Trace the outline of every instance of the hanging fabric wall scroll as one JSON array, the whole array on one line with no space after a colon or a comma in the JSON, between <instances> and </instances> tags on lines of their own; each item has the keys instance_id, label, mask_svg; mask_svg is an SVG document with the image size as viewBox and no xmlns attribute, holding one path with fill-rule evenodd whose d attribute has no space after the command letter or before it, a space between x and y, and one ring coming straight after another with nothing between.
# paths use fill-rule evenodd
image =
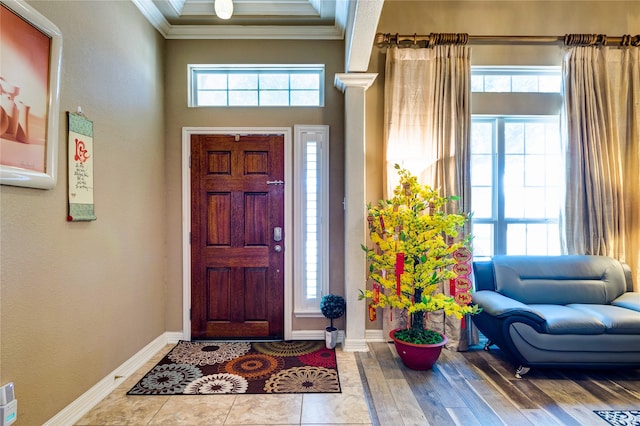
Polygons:
<instances>
[{"instance_id":1,"label":"hanging fabric wall scroll","mask_svg":"<svg viewBox=\"0 0 640 426\"><path fill-rule=\"evenodd\" d=\"M69 206L68 221L90 221L95 220L93 190L93 122L89 120L80 113L74 113L68 112L69 129L68 146Z\"/></svg>"},{"instance_id":2,"label":"hanging fabric wall scroll","mask_svg":"<svg viewBox=\"0 0 640 426\"><path fill-rule=\"evenodd\" d=\"M453 269L458 276L454 279L450 280L450 295L454 297L456 302L461 305L469 305L472 301L472 296L470 292L472 287L470 276L472 272L472 253L468 248L462 247L454 252L453 256L456 262L453 267ZM461 320L461 328L465 329L465 316Z\"/></svg>"}]
</instances>

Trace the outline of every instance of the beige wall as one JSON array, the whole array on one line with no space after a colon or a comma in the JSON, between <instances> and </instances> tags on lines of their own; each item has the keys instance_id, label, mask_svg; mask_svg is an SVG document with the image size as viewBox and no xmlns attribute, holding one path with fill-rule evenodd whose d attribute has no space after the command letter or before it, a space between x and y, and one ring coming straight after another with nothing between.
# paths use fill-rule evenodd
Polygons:
<instances>
[{"instance_id":1,"label":"beige wall","mask_svg":"<svg viewBox=\"0 0 640 426\"><path fill-rule=\"evenodd\" d=\"M331 287L336 293L343 290L344 98L333 86L333 75L344 70L343 41L164 41L129 1L29 1L61 29L64 39L61 89L59 183L52 191L0 186L0 385L13 380L20 405L18 425L42 424L164 331L182 330L181 177L181 127L186 126L256 126L291 127L295 124L329 124L331 128ZM639 2L479 2L389 1L384 7L378 31L395 33L466 32L473 34L563 34L567 32L603 32L611 35L636 34L640 24ZM186 80L187 63L217 63L326 63L326 104L325 108L278 109L187 109ZM95 125L95 195L97 222L67 223L66 134L65 110L75 110L79 104ZM369 71L381 73L367 93L367 199L374 202L382 195L378 172L381 162L384 55L374 47ZM561 48L477 48L473 56L474 64L558 64ZM319 329L327 323L321 319L294 322L294 329Z\"/></svg>"},{"instance_id":2,"label":"beige wall","mask_svg":"<svg viewBox=\"0 0 640 426\"><path fill-rule=\"evenodd\" d=\"M640 2L634 1L403 1L387 0L384 4L377 31L382 33L419 34L459 32L475 35L563 35L567 33L603 33L612 36L627 34L636 35L640 26ZM368 71L380 74L367 93L367 164L367 201L375 202L382 197L382 183L379 171L382 164L384 64L385 60L384 49L373 47ZM563 46L477 46L472 47L472 65L561 65ZM380 328L380 322L367 324L369 328Z\"/></svg>"},{"instance_id":3,"label":"beige wall","mask_svg":"<svg viewBox=\"0 0 640 426\"><path fill-rule=\"evenodd\" d=\"M181 200L181 132L183 127L292 127L296 124L325 124L330 126L330 230L331 258L330 285L333 292L344 295L344 246L343 206L344 188L344 96L333 85L334 74L344 70L344 41L292 41L270 40L255 41L237 40L168 40L166 52L166 99L167 199L168 285L166 315L166 330L182 330L182 254L181 223L182 219ZM187 108L187 64L218 64L325 64L325 108ZM293 330L322 330L327 324L327 319L297 319L293 318Z\"/></svg>"},{"instance_id":4,"label":"beige wall","mask_svg":"<svg viewBox=\"0 0 640 426\"><path fill-rule=\"evenodd\" d=\"M18 425L37 425L43 423L81 395L143 347L165 331L165 197L162 50L164 41L131 2L119 1L29 1L31 5L58 26L63 36L63 46L59 124L59 179L55 189L45 190L0 186L0 223L1 227L0 286L0 385L13 381L19 404ZM67 222L67 121L65 111L75 111L79 105L94 123L95 206L97 222Z\"/></svg>"}]
</instances>

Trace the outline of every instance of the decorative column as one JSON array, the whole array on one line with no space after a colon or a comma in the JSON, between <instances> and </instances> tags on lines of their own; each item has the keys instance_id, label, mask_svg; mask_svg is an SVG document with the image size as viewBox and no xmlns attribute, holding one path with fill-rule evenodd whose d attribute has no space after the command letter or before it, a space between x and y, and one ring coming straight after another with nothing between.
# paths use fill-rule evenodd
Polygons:
<instances>
[{"instance_id":1,"label":"decorative column","mask_svg":"<svg viewBox=\"0 0 640 426\"><path fill-rule=\"evenodd\" d=\"M356 73L352 74L335 74L334 85L345 94L345 275L344 273L346 308L346 319L344 347L344 351L368 351L365 336L366 312L366 302L358 300L359 290L364 288L366 280L366 256L360 245L366 242L365 155L365 93L377 77L377 73Z\"/></svg>"}]
</instances>

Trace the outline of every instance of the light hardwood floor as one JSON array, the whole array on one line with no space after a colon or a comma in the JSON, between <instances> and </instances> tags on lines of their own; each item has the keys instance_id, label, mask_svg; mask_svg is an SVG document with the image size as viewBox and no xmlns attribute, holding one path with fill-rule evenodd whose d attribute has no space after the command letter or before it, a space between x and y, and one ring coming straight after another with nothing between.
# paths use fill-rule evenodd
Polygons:
<instances>
[{"instance_id":1,"label":"light hardwood floor","mask_svg":"<svg viewBox=\"0 0 640 426\"><path fill-rule=\"evenodd\" d=\"M510 425L607 425L592 410L640 410L640 370L561 370L533 369L521 379L514 378L516 366L495 346L488 352L483 350L481 345L473 346L469 352L457 352L445 350L432 370L417 372L403 366L392 344L382 343L369 343L370 352L356 353L356 360L363 382L373 425Z\"/></svg>"}]
</instances>

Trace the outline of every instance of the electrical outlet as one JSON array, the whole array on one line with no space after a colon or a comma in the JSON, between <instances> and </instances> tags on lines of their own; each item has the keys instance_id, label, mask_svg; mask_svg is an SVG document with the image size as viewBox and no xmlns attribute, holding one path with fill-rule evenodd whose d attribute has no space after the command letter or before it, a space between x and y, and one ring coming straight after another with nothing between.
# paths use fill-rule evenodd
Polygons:
<instances>
[{"instance_id":1,"label":"electrical outlet","mask_svg":"<svg viewBox=\"0 0 640 426\"><path fill-rule=\"evenodd\" d=\"M17 419L17 401L15 398L14 386L13 383L8 383L0 388L0 426L7 426L13 424Z\"/></svg>"},{"instance_id":2,"label":"electrical outlet","mask_svg":"<svg viewBox=\"0 0 640 426\"><path fill-rule=\"evenodd\" d=\"M18 401L14 399L14 400L5 405L0 405L0 413L1 417L0 424L2 426L7 426L13 424L17 419L17 405Z\"/></svg>"}]
</instances>

